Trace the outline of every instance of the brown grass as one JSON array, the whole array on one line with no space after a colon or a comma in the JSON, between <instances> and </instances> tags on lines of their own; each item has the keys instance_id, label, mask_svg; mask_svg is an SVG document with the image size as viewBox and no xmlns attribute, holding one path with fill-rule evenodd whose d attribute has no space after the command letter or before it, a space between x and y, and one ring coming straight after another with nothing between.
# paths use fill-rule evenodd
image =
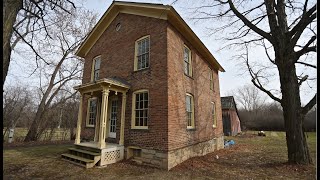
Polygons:
<instances>
[{"instance_id":1,"label":"brown grass","mask_svg":"<svg viewBox=\"0 0 320 180\"><path fill-rule=\"evenodd\" d=\"M251 132L244 136L227 138L235 140L236 144L229 148L216 151L205 156L192 158L175 167L169 171L162 170L145 166L137 165L132 162L126 161L110 165L104 168L99 168L85 169L61 160L59 155L73 145L50 145L31 147L21 147L3 151L4 155L4 167L3 169L4 179L102 179L202 179L316 179L316 165L290 165L285 162L287 161L285 138L283 133L278 132L267 135L267 137L257 137ZM308 141L312 156L316 161L316 140L315 133L310 133Z\"/></svg>"}]
</instances>

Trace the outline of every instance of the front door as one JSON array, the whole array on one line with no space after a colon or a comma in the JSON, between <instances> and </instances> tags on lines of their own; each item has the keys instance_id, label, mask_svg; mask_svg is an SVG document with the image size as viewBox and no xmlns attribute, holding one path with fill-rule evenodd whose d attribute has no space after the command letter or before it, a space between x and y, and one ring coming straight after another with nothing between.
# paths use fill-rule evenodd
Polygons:
<instances>
[{"instance_id":1,"label":"front door","mask_svg":"<svg viewBox=\"0 0 320 180\"><path fill-rule=\"evenodd\" d=\"M116 138L116 130L117 114L117 100L111 100L111 104L109 118L109 137L114 138Z\"/></svg>"}]
</instances>

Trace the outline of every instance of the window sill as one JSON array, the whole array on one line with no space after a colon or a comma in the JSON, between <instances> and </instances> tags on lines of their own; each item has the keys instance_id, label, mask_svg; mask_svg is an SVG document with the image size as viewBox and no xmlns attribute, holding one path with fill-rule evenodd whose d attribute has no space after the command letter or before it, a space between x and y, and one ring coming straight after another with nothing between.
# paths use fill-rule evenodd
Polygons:
<instances>
[{"instance_id":1,"label":"window sill","mask_svg":"<svg viewBox=\"0 0 320 180\"><path fill-rule=\"evenodd\" d=\"M96 126L92 125L87 125L84 127L89 128L94 128Z\"/></svg>"},{"instance_id":2,"label":"window sill","mask_svg":"<svg viewBox=\"0 0 320 180\"><path fill-rule=\"evenodd\" d=\"M195 131L197 129L194 127L187 127L187 131Z\"/></svg>"},{"instance_id":3,"label":"window sill","mask_svg":"<svg viewBox=\"0 0 320 180\"><path fill-rule=\"evenodd\" d=\"M217 128L217 126L215 125L211 126L214 128Z\"/></svg>"},{"instance_id":4,"label":"window sill","mask_svg":"<svg viewBox=\"0 0 320 180\"><path fill-rule=\"evenodd\" d=\"M149 126L143 127L144 126L140 127L131 127L132 130L149 130L148 127Z\"/></svg>"},{"instance_id":5,"label":"window sill","mask_svg":"<svg viewBox=\"0 0 320 180\"><path fill-rule=\"evenodd\" d=\"M132 71L135 72L133 73L140 72L146 71L150 69L150 66L147 68L136 70Z\"/></svg>"},{"instance_id":6,"label":"window sill","mask_svg":"<svg viewBox=\"0 0 320 180\"><path fill-rule=\"evenodd\" d=\"M184 75L188 77L193 80L194 80L193 76L188 75L184 73Z\"/></svg>"}]
</instances>

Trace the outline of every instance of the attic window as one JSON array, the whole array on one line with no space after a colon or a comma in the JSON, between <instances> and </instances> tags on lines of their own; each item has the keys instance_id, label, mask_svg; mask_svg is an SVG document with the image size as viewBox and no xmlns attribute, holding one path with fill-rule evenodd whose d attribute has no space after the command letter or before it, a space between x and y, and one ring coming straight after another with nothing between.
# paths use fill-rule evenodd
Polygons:
<instances>
[{"instance_id":1,"label":"attic window","mask_svg":"<svg viewBox=\"0 0 320 180\"><path fill-rule=\"evenodd\" d=\"M121 27L121 23L117 23L116 27L116 31L119 31Z\"/></svg>"}]
</instances>

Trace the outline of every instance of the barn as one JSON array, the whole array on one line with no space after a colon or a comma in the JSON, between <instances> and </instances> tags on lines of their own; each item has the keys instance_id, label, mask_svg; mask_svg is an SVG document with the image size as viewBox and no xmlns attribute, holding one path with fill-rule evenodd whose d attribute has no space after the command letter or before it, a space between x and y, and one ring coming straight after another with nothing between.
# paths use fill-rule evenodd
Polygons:
<instances>
[{"instance_id":1,"label":"barn","mask_svg":"<svg viewBox=\"0 0 320 180\"><path fill-rule=\"evenodd\" d=\"M240 119L236 105L235 101L233 96L228 96L226 97L221 97L222 116L223 124L223 129L224 135L229 136L234 136L241 132Z\"/></svg>"}]
</instances>

